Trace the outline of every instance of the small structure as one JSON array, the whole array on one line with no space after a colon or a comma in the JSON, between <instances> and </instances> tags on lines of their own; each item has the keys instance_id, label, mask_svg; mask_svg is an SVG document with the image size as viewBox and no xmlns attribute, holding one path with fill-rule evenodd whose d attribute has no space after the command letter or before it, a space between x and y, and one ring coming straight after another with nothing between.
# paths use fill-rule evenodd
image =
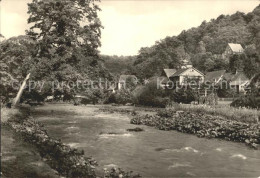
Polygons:
<instances>
[{"instance_id":1,"label":"small structure","mask_svg":"<svg viewBox=\"0 0 260 178\"><path fill-rule=\"evenodd\" d=\"M228 44L223 54L222 53L223 58L229 58L231 55L236 54L242 54L244 51L243 46L242 48L241 44L229 43Z\"/></svg>"},{"instance_id":2,"label":"small structure","mask_svg":"<svg viewBox=\"0 0 260 178\"><path fill-rule=\"evenodd\" d=\"M122 88L126 88L126 85L128 81L136 85L138 81L137 77L134 75L120 75L119 81L118 84L118 90L121 90Z\"/></svg>"}]
</instances>

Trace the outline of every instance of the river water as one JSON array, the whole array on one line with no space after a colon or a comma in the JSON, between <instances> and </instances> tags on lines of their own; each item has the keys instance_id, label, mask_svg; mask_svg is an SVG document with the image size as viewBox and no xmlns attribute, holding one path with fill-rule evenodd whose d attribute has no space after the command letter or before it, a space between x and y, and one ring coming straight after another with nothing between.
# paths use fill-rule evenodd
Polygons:
<instances>
[{"instance_id":1,"label":"river water","mask_svg":"<svg viewBox=\"0 0 260 178\"><path fill-rule=\"evenodd\" d=\"M103 168L120 167L128 171L132 170L136 173L140 173L144 177L260 177L260 151L249 148L243 144L213 139L199 138L193 135L185 134L174 131L161 131L152 127L142 126L138 126L145 130L142 132L129 132L125 130L137 126L130 124L130 119L126 114L108 113L103 113L97 112L99 106L75 106L63 104L57 104L53 105L47 105L35 108L33 115L36 119L45 125L49 135L57 139L61 139L62 142L76 148L83 149L86 156L92 156L98 163L97 172L102 172Z\"/></svg>"}]
</instances>

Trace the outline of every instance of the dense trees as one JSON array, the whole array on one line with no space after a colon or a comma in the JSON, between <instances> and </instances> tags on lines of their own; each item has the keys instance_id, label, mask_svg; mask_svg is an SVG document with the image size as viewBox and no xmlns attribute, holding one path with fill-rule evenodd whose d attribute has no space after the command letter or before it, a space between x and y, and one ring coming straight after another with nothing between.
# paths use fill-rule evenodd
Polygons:
<instances>
[{"instance_id":1,"label":"dense trees","mask_svg":"<svg viewBox=\"0 0 260 178\"><path fill-rule=\"evenodd\" d=\"M55 0L57 1L49 0L43 1L33 0L33 2L28 4L28 12L30 15L28 23L33 25L27 33L31 38L37 41L37 47L33 56L34 61L39 69L36 70L44 70L40 73L45 74L53 73L52 78L61 81L73 78L70 74L75 76L72 69L79 69L79 65L80 60L89 60L89 56L97 56L97 49L100 45L100 39L101 31L100 33L101 23L97 15L99 8L95 3L95 0L86 1L88 0Z\"/></svg>"},{"instance_id":2,"label":"dense trees","mask_svg":"<svg viewBox=\"0 0 260 178\"><path fill-rule=\"evenodd\" d=\"M134 63L134 69L133 74L134 74L141 79L149 78L156 75L161 75L163 67L164 68L176 68L180 67L181 63L181 60L184 59L189 58L188 54L185 52L183 42L178 39L175 37L167 37L163 40L155 42L155 45L149 48L141 48L138 55L137 54L136 60Z\"/></svg>"},{"instance_id":3,"label":"dense trees","mask_svg":"<svg viewBox=\"0 0 260 178\"><path fill-rule=\"evenodd\" d=\"M35 47L35 42L28 37L26 36L19 36L17 37L13 37L4 41L0 43L0 76L1 80L0 87L0 92L1 100L6 101L8 100L9 96L11 96L17 91L17 87L19 87L19 83L23 80L27 73L28 72L31 60L31 54L33 51Z\"/></svg>"},{"instance_id":4,"label":"dense trees","mask_svg":"<svg viewBox=\"0 0 260 178\"><path fill-rule=\"evenodd\" d=\"M96 0L37 0L33 0L28 6L29 17L28 22L31 26L27 32L27 36L12 38L3 42L0 46L1 54L1 78L4 74L7 82L9 81L8 77L18 81L23 78L27 73L31 73L31 80L45 82L44 88L40 92L45 95L50 94L52 85L45 83L55 81L64 82L90 79L95 80L100 77L109 78L110 74L99 59L97 48L101 45L100 40L102 26L97 14L100 9L96 4ZM65 88L65 93L69 93L68 88Z\"/></svg>"},{"instance_id":5,"label":"dense trees","mask_svg":"<svg viewBox=\"0 0 260 178\"><path fill-rule=\"evenodd\" d=\"M184 59L191 60L195 67L204 72L223 69L234 70L237 68L245 69L248 76L252 76L258 71L255 67L259 68L260 44L260 6L257 6L253 12L246 14L239 12L232 15L220 15L217 19L213 19L209 22L203 21L199 27L190 29L186 31L185 30L177 36L167 37L161 41L157 41L153 46L141 48L135 60L133 73L143 79L155 76L161 75L162 69L165 68L178 68L181 64L180 60ZM250 55L248 50L244 56L234 56L231 60L231 65L235 65L230 68L229 61L223 59L221 55L224 51L228 43L240 43L245 48L251 48ZM256 47L253 51L252 49L252 45ZM241 60L234 59L236 58L241 58Z\"/></svg>"}]
</instances>

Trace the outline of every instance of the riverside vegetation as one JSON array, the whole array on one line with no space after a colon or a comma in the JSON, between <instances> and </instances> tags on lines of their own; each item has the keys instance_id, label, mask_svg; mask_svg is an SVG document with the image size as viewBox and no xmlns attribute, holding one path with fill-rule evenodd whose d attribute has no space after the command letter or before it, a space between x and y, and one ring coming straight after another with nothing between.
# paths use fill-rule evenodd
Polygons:
<instances>
[{"instance_id":1,"label":"riverside vegetation","mask_svg":"<svg viewBox=\"0 0 260 178\"><path fill-rule=\"evenodd\" d=\"M253 109L243 108L221 107L214 107L203 105L196 105L176 104L172 107L163 109L161 108L153 109L157 113L144 114L147 109L135 108L130 109L124 108L100 108L99 111L106 112L117 112L123 114L127 114L132 117L130 123L138 125L145 125L155 127L161 130L176 130L185 133L195 134L199 137L216 138L224 139L229 141L242 142L256 149L260 149L260 125L259 120L260 114L259 110Z\"/></svg>"},{"instance_id":2,"label":"riverside vegetation","mask_svg":"<svg viewBox=\"0 0 260 178\"><path fill-rule=\"evenodd\" d=\"M213 138L217 138L224 139L229 141L242 142L256 149L259 149L260 139L260 123L249 123L233 120L228 119L223 116L215 114L216 115L211 115L206 112L196 112L188 111L188 109L184 111L178 111L174 109L166 109L158 112L154 115L138 115L132 118L130 122L137 125L145 125L155 127L161 130L176 130L180 132L194 134L200 137Z\"/></svg>"}]
</instances>

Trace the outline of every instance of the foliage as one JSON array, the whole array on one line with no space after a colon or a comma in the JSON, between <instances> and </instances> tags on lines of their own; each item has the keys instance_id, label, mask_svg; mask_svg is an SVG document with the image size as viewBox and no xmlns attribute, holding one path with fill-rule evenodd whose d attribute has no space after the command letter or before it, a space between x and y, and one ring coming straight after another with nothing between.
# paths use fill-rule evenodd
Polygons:
<instances>
[{"instance_id":1,"label":"foliage","mask_svg":"<svg viewBox=\"0 0 260 178\"><path fill-rule=\"evenodd\" d=\"M134 96L136 104L138 104L148 106L161 107L165 107L169 101L169 99L167 95L165 90L160 87L158 88L157 80L156 79L152 79L149 83L144 86L140 87L139 89L134 91Z\"/></svg>"},{"instance_id":2,"label":"foliage","mask_svg":"<svg viewBox=\"0 0 260 178\"><path fill-rule=\"evenodd\" d=\"M132 124L140 125L141 124L149 126L155 127L161 130L176 130L180 132L192 134L199 136L197 137L217 138L223 139L231 141L242 142L256 149L260 148L260 124L250 124L226 119L217 115L210 115L203 113L183 112L177 112L173 114L173 112L169 110L165 111L168 112L167 117L160 116L159 114L155 115L144 115L142 116L138 115L132 118L131 121Z\"/></svg>"},{"instance_id":3,"label":"foliage","mask_svg":"<svg viewBox=\"0 0 260 178\"><path fill-rule=\"evenodd\" d=\"M0 88L0 92L1 100L5 102L6 102L10 99L9 98L14 96L14 94L18 91L18 87L15 87L21 82L22 82L27 73L28 69L29 71L31 53L35 47L35 42L26 36L19 36L17 37L13 37L4 41L0 43L0 75L1 79Z\"/></svg>"},{"instance_id":4,"label":"foliage","mask_svg":"<svg viewBox=\"0 0 260 178\"><path fill-rule=\"evenodd\" d=\"M122 104L133 103L133 98L132 94L129 90L123 89L120 90L116 92L118 93L111 93L104 103L109 104L107 103L111 103Z\"/></svg>"},{"instance_id":5,"label":"foliage","mask_svg":"<svg viewBox=\"0 0 260 178\"><path fill-rule=\"evenodd\" d=\"M120 75L125 74L131 74L133 69L133 65L135 58L135 56L118 56L114 55L112 56L104 55L100 55L100 59L103 61L104 65L108 71L115 77L113 78L118 78Z\"/></svg>"},{"instance_id":6,"label":"foliage","mask_svg":"<svg viewBox=\"0 0 260 178\"><path fill-rule=\"evenodd\" d=\"M243 107L256 109L260 109L260 99L259 95L258 98L255 94L251 94L251 95L242 96L239 98L233 101L231 104L232 107Z\"/></svg>"},{"instance_id":7,"label":"foliage","mask_svg":"<svg viewBox=\"0 0 260 178\"><path fill-rule=\"evenodd\" d=\"M216 106L198 105L187 105L183 104L181 105L175 105L174 108L175 110L179 110L196 113L202 113L212 115L216 115L224 117L227 119L235 121L243 122L248 123L257 123L257 118L259 118L260 116L260 112L256 110L252 109L244 108L237 108L226 106Z\"/></svg>"},{"instance_id":8,"label":"foliage","mask_svg":"<svg viewBox=\"0 0 260 178\"><path fill-rule=\"evenodd\" d=\"M52 0L42 1L34 0L28 4L28 12L30 16L27 22L32 25L26 34L36 41L36 47L32 54L32 66L28 72L31 72L33 80L40 80L64 82L75 82L79 80L85 80L90 79L95 80L100 77L110 77L108 72L99 60L97 48L101 45L100 41L101 33L100 29L102 28L98 15L99 8L96 4L95 0L65 0ZM76 93L80 92L78 88L74 90L70 90L69 86L61 89L60 92L70 93Z\"/></svg>"},{"instance_id":9,"label":"foliage","mask_svg":"<svg viewBox=\"0 0 260 178\"><path fill-rule=\"evenodd\" d=\"M252 77L259 69L260 61L259 63L260 53L259 55L260 47L260 34L259 30L260 18L260 5L251 12L246 14L240 12L230 15L220 15L217 19L213 19L209 22L203 21L199 27L183 31L177 36L167 37L161 41L156 41L154 45L150 47L143 47L139 50L139 54L137 56L133 56L133 63L134 67L129 70L131 74L136 75L139 79L144 80L151 77L162 75L162 69L167 68L174 68L178 69L181 65L181 61L184 59L192 61L193 66L204 72L223 69L230 70L235 70L234 68L240 68L244 69L247 76ZM240 60L232 59L231 63L235 62L236 64L230 68L228 64L229 61L223 58L222 54L225 50L228 43L237 43L242 44L243 47L247 49L250 45L256 45L253 54L248 54L246 49L246 56L242 57L245 61L239 64ZM125 71L127 67L123 67L123 71ZM122 71L118 71L119 74Z\"/></svg>"},{"instance_id":10,"label":"foliage","mask_svg":"<svg viewBox=\"0 0 260 178\"><path fill-rule=\"evenodd\" d=\"M176 91L170 93L172 93L171 96L171 100L178 103L183 103L187 104L193 102L191 101L195 101L197 95L196 94L192 89L189 88L185 89L183 88Z\"/></svg>"},{"instance_id":11,"label":"foliage","mask_svg":"<svg viewBox=\"0 0 260 178\"><path fill-rule=\"evenodd\" d=\"M167 37L163 40L155 42L155 45L149 48L148 47L140 49L135 61L134 64L133 72L132 73L141 79L149 78L155 76L160 76L163 68L178 68L181 64L181 59L184 59L188 56L185 52L183 44L180 40L175 37Z\"/></svg>"}]
</instances>

